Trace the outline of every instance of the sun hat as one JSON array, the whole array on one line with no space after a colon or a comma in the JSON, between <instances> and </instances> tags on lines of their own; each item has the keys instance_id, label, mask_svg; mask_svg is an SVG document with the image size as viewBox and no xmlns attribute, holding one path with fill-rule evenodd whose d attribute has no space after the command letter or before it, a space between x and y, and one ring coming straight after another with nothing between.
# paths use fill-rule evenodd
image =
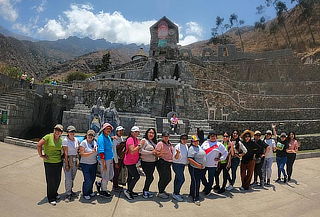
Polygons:
<instances>
[{"instance_id":1,"label":"sun hat","mask_svg":"<svg viewBox=\"0 0 320 217\"><path fill-rule=\"evenodd\" d=\"M87 135L90 135L95 136L95 131L93 130L88 130L87 133Z\"/></svg>"},{"instance_id":2,"label":"sun hat","mask_svg":"<svg viewBox=\"0 0 320 217\"><path fill-rule=\"evenodd\" d=\"M67 132L77 131L75 130L77 129L73 126L71 125L67 127Z\"/></svg>"},{"instance_id":3,"label":"sun hat","mask_svg":"<svg viewBox=\"0 0 320 217\"><path fill-rule=\"evenodd\" d=\"M112 130L114 129L112 125L108 123L104 123L102 128L101 129L102 132L105 128L110 127L111 127L111 131Z\"/></svg>"},{"instance_id":4,"label":"sun hat","mask_svg":"<svg viewBox=\"0 0 320 217\"><path fill-rule=\"evenodd\" d=\"M140 131L139 127L135 126L134 125L131 129L131 132L140 132Z\"/></svg>"},{"instance_id":5,"label":"sun hat","mask_svg":"<svg viewBox=\"0 0 320 217\"><path fill-rule=\"evenodd\" d=\"M249 134L250 134L251 138L252 136L253 138L254 132L248 129L244 131L240 136L243 140L244 139L244 135Z\"/></svg>"},{"instance_id":6,"label":"sun hat","mask_svg":"<svg viewBox=\"0 0 320 217\"><path fill-rule=\"evenodd\" d=\"M56 124L58 125L55 125L54 129L59 129L57 130L63 131L63 126L60 124Z\"/></svg>"},{"instance_id":7,"label":"sun hat","mask_svg":"<svg viewBox=\"0 0 320 217\"><path fill-rule=\"evenodd\" d=\"M254 132L254 135L261 135L261 131L258 131L258 130Z\"/></svg>"}]
</instances>

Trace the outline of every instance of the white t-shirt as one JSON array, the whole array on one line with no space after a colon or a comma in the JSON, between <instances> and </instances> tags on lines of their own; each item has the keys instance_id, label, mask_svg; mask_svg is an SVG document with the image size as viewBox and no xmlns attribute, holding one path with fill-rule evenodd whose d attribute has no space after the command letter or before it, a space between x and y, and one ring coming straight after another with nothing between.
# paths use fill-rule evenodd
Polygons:
<instances>
[{"instance_id":1,"label":"white t-shirt","mask_svg":"<svg viewBox=\"0 0 320 217\"><path fill-rule=\"evenodd\" d=\"M68 155L77 155L78 152L79 142L77 138L73 138L76 140L73 141L71 140L67 137L66 136L62 142L62 146L64 147L68 147Z\"/></svg>"},{"instance_id":2,"label":"white t-shirt","mask_svg":"<svg viewBox=\"0 0 320 217\"><path fill-rule=\"evenodd\" d=\"M96 141L92 141L91 143L88 143L86 139L82 141L80 145L82 147L84 147L84 152L87 153L92 152L94 148L95 149L97 150L97 145ZM96 152L86 157L82 156L81 155L80 163L89 164L93 164L97 163L97 152Z\"/></svg>"},{"instance_id":3,"label":"white t-shirt","mask_svg":"<svg viewBox=\"0 0 320 217\"><path fill-rule=\"evenodd\" d=\"M274 139L272 138L270 139L265 139L264 142L271 148L268 150L267 151L265 155L265 158L272 158L273 156L273 148L276 147L276 143Z\"/></svg>"},{"instance_id":4,"label":"white t-shirt","mask_svg":"<svg viewBox=\"0 0 320 217\"><path fill-rule=\"evenodd\" d=\"M174 145L173 154L173 163L184 164L184 165L188 164L188 148L187 144L183 144L179 143L175 146ZM180 155L178 159L175 158L176 153L177 151L175 150L179 150L180 151Z\"/></svg>"},{"instance_id":5,"label":"white t-shirt","mask_svg":"<svg viewBox=\"0 0 320 217\"><path fill-rule=\"evenodd\" d=\"M226 159L228 155L228 152L222 143L215 141L217 142L211 142L208 140L201 145L201 148L206 152L207 152L206 150L214 146L214 147L210 152L206 154L206 167L217 167L218 163L219 162L214 159L216 158L220 158L221 161ZM221 155L221 156L218 155L222 154Z\"/></svg>"}]
</instances>

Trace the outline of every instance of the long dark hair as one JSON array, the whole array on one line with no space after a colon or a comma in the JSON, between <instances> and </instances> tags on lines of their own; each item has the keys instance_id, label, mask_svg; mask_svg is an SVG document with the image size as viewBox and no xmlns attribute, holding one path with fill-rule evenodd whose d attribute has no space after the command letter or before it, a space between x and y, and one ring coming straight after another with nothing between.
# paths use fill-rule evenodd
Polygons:
<instances>
[{"instance_id":1,"label":"long dark hair","mask_svg":"<svg viewBox=\"0 0 320 217\"><path fill-rule=\"evenodd\" d=\"M231 141L235 141L235 150L236 148L239 152L240 150L240 144L239 146L240 139L240 135L238 130L233 130L231 136ZM238 136L235 140L233 136L234 132L238 132L237 133Z\"/></svg>"},{"instance_id":2,"label":"long dark hair","mask_svg":"<svg viewBox=\"0 0 320 217\"><path fill-rule=\"evenodd\" d=\"M293 134L294 136L294 138L292 139L296 140L296 133L292 131L290 133L289 131L287 138L288 142L291 142L290 134Z\"/></svg>"},{"instance_id":3,"label":"long dark hair","mask_svg":"<svg viewBox=\"0 0 320 217\"><path fill-rule=\"evenodd\" d=\"M144 137L147 141L148 139L149 141L148 136L149 131L153 130L154 132L154 138L152 140L153 143L156 144L157 144L157 134L155 128L151 128L147 129L147 131L145 133Z\"/></svg>"}]
</instances>

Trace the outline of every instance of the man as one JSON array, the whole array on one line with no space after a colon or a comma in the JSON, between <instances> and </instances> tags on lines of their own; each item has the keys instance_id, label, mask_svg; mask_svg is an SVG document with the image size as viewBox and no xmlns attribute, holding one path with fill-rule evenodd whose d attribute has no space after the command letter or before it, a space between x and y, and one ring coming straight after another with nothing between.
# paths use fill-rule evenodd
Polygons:
<instances>
[{"instance_id":1,"label":"man","mask_svg":"<svg viewBox=\"0 0 320 217\"><path fill-rule=\"evenodd\" d=\"M114 169L113 186L113 190L116 191L122 190L122 186L121 188L118 184L119 175L123 165L123 161L124 153L125 146L121 146L121 143L125 142L125 140L123 137L124 132L124 128L122 126L118 126L116 129L116 136L113 137L113 144L114 162Z\"/></svg>"},{"instance_id":2,"label":"man","mask_svg":"<svg viewBox=\"0 0 320 217\"><path fill-rule=\"evenodd\" d=\"M209 195L212 189L216 169L219 162L226 159L228 154L228 152L224 146L223 145L223 144L217 141L217 134L214 132L210 132L208 136L208 140L204 142L201 146L201 147L206 153L206 158L205 171L203 176L201 179L202 183L205 187L203 191L204 191L205 195ZM205 176L207 170L208 172L208 181Z\"/></svg>"},{"instance_id":3,"label":"man","mask_svg":"<svg viewBox=\"0 0 320 217\"><path fill-rule=\"evenodd\" d=\"M96 181L97 189L100 195L109 198L112 196L107 192L107 187L108 181L112 180L112 179L114 175L113 160L114 156L113 151L113 143L110 134L113 129L112 125L108 123L105 123L101 129L102 133L99 135L98 140L98 159L100 167L101 178L101 185L97 182ZM100 192L100 188L101 186L101 190Z\"/></svg>"},{"instance_id":4,"label":"man","mask_svg":"<svg viewBox=\"0 0 320 217\"><path fill-rule=\"evenodd\" d=\"M257 182L258 176L260 180L260 182L259 186L264 187L264 179L263 174L262 167L264 163L265 157L266 152L269 147L265 142L261 140L261 132L259 131L255 131L254 134L254 141L258 146L259 147L258 152L255 156L255 161L254 176L254 180L253 185L259 184Z\"/></svg>"}]
</instances>

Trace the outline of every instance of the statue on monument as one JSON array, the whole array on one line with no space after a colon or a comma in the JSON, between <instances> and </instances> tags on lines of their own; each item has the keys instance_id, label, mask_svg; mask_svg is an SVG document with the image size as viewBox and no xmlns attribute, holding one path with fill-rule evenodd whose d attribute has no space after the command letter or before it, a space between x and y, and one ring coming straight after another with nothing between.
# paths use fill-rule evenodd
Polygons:
<instances>
[{"instance_id":1,"label":"statue on monument","mask_svg":"<svg viewBox=\"0 0 320 217\"><path fill-rule=\"evenodd\" d=\"M97 100L96 105L93 105L91 109L90 114L89 129L91 129L95 131L97 133L99 132L103 124L103 120L104 112L105 109L103 105L102 104L102 100L100 96Z\"/></svg>"},{"instance_id":2,"label":"statue on monument","mask_svg":"<svg viewBox=\"0 0 320 217\"><path fill-rule=\"evenodd\" d=\"M112 101L111 100L109 107L105 109L104 116L104 123L110 123L113 127L114 130L112 131L111 136L113 136L115 135L115 131L116 127L120 125L120 119L117 111L115 107L115 103Z\"/></svg>"}]
</instances>

